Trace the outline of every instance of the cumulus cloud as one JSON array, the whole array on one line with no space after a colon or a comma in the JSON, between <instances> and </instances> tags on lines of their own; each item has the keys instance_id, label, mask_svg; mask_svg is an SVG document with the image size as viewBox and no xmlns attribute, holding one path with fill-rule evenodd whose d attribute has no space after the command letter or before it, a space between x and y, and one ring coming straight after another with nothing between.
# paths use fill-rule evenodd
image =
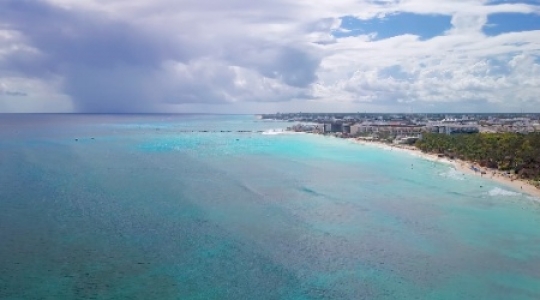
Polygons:
<instances>
[{"instance_id":1,"label":"cumulus cloud","mask_svg":"<svg viewBox=\"0 0 540 300\"><path fill-rule=\"evenodd\" d=\"M540 13L540 6L522 3L494 4L478 0L411 0L371 1L367 0L321 1L263 0L259 1L233 0L223 1L123 0L0 0L0 88L0 110L42 110L46 102L49 110L87 112L155 112L186 107L215 107L214 112L222 111L224 103L245 113L254 111L254 103L277 103L271 107L284 111L299 108L299 103L309 101L309 106L327 110L339 107L361 110L366 107L383 111L403 110L413 104L420 110L441 110L457 108L504 110L539 107L540 65L540 31L511 32L495 36L486 36L482 31L489 15L496 13ZM333 33L340 30L343 16L352 16L365 20L391 16L402 13L451 16L451 29L427 40L411 34L376 40L369 36L335 37ZM27 98L25 104L14 98Z\"/></svg>"}]
</instances>

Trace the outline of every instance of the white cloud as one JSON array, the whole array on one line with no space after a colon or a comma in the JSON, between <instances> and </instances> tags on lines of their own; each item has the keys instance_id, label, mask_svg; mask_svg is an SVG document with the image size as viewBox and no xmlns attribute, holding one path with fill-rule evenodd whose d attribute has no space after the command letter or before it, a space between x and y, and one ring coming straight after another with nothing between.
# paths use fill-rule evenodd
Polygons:
<instances>
[{"instance_id":1,"label":"white cloud","mask_svg":"<svg viewBox=\"0 0 540 300\"><path fill-rule=\"evenodd\" d=\"M258 1L236 0L225 1L121 0L51 0L45 1L9 0L1 3L0 29L0 82L11 82L17 77L17 90L33 97L23 108L40 110L42 102L57 99L49 108L58 105L59 110L73 109L79 111L156 111L188 107L192 109L214 107L216 112L226 110L222 103L246 113L255 109L297 110L303 101L309 101L305 109L332 109L332 103L353 110L373 109L395 111L414 104L424 110L465 109L511 110L540 107L539 86L540 31L502 34L494 37L485 36L482 31L490 14L503 12L540 13L540 6L521 4L486 5L488 1L460 0L319 1L265 0ZM331 33L340 27L340 18L347 15L367 19L402 12L452 16L452 29L430 40L422 40L411 34L375 41L369 35L336 39ZM5 110L15 95L0 94L0 110ZM257 106L250 102L275 103ZM8 110L13 111L18 105L10 105ZM37 88L41 84L49 89Z\"/></svg>"}]
</instances>

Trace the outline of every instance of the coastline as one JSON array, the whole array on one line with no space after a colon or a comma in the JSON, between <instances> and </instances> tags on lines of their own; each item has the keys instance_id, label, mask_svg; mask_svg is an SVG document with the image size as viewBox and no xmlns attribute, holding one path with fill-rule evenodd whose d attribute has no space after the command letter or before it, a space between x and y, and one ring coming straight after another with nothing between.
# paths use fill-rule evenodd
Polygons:
<instances>
[{"instance_id":1,"label":"coastline","mask_svg":"<svg viewBox=\"0 0 540 300\"><path fill-rule=\"evenodd\" d=\"M375 141L368 141L352 138L348 140L361 145L367 145L381 148L389 150L395 150L405 152L411 155L419 157L426 160L449 164L455 168L458 171L464 174L477 176L491 180L511 188L517 192L536 198L540 201L540 190L531 184L523 180L513 178L500 171L483 168L474 163L457 159L452 160L445 157L439 157L437 154L425 153L413 146L403 145L391 145ZM476 168L477 172L473 170L472 167Z\"/></svg>"}]
</instances>

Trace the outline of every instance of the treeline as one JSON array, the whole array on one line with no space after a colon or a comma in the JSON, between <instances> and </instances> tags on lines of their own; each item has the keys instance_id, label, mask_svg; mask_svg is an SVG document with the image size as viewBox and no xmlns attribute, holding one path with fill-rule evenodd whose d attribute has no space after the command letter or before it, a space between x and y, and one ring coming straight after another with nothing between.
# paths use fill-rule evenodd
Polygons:
<instances>
[{"instance_id":1,"label":"treeline","mask_svg":"<svg viewBox=\"0 0 540 300\"><path fill-rule=\"evenodd\" d=\"M535 180L540 180L540 132L527 134L513 133L491 133L469 134L450 135L440 134L425 134L421 140L417 141L416 146L424 152L429 152L478 163L484 167L512 172L521 178Z\"/></svg>"}]
</instances>

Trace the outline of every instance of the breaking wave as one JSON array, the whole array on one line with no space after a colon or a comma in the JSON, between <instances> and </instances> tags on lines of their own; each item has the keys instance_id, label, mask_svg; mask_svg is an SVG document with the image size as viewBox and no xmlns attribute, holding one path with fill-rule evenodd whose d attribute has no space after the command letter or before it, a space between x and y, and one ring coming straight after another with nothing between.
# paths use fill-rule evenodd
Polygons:
<instances>
[{"instance_id":1,"label":"breaking wave","mask_svg":"<svg viewBox=\"0 0 540 300\"><path fill-rule=\"evenodd\" d=\"M489 196L520 196L521 194L517 192L514 192L510 191L497 187L494 188L487 192Z\"/></svg>"},{"instance_id":2,"label":"breaking wave","mask_svg":"<svg viewBox=\"0 0 540 300\"><path fill-rule=\"evenodd\" d=\"M527 198L532 201L540 203L540 198L532 196L528 196Z\"/></svg>"},{"instance_id":3,"label":"breaking wave","mask_svg":"<svg viewBox=\"0 0 540 300\"><path fill-rule=\"evenodd\" d=\"M439 176L452 179L461 181L465 180L465 177L462 172L461 172L454 168L450 168L449 170L445 172L439 173Z\"/></svg>"},{"instance_id":4,"label":"breaking wave","mask_svg":"<svg viewBox=\"0 0 540 300\"><path fill-rule=\"evenodd\" d=\"M261 133L264 135L273 135L290 134L302 134L302 132L298 132L288 131L281 129L269 129L271 130L267 130Z\"/></svg>"}]
</instances>

